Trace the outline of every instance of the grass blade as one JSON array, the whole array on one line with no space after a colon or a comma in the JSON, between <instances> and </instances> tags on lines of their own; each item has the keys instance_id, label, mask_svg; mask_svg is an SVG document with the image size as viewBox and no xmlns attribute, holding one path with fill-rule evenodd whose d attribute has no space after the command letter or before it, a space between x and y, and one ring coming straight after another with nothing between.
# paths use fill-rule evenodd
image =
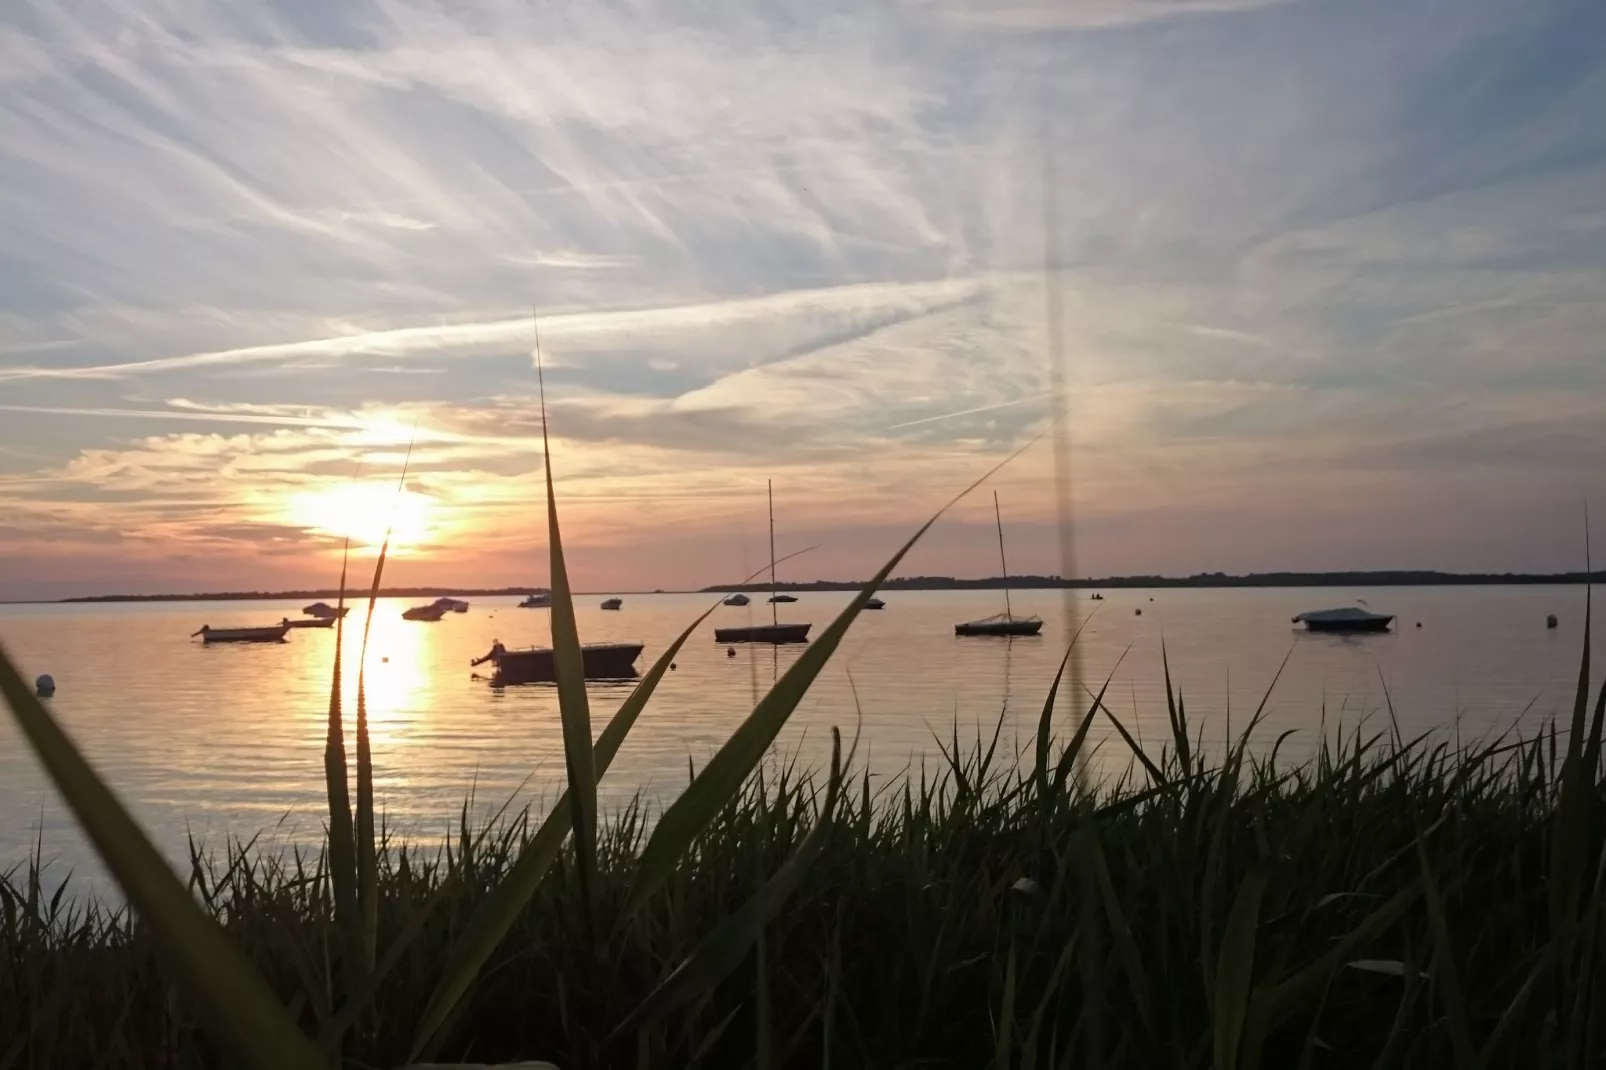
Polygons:
<instances>
[{"instance_id":1,"label":"grass blade","mask_svg":"<svg viewBox=\"0 0 1606 1070\"><path fill-rule=\"evenodd\" d=\"M157 941L181 988L197 1007L217 1040L231 1049L242 1065L264 1070L299 1070L327 1065L311 1042L298 1030L259 974L224 932L204 914L144 832L29 689L4 651L0 648L0 688L18 726L109 871Z\"/></svg>"},{"instance_id":2,"label":"grass blade","mask_svg":"<svg viewBox=\"0 0 1606 1070\"><path fill-rule=\"evenodd\" d=\"M1271 877L1271 865L1263 861L1252 868L1242 883L1229 912L1216 965L1212 1014L1215 1070L1237 1070L1241 1039L1249 1006L1254 973L1256 945L1261 906Z\"/></svg>"},{"instance_id":3,"label":"grass blade","mask_svg":"<svg viewBox=\"0 0 1606 1070\"><path fill-rule=\"evenodd\" d=\"M742 962L764 928L795 891L823 848L832 826L843 775L840 732L833 727L833 756L827 794L815 824L791 858L751 897L710 932L686 960L669 975L610 1035L610 1042L625 1033L651 1022L707 993Z\"/></svg>"}]
</instances>

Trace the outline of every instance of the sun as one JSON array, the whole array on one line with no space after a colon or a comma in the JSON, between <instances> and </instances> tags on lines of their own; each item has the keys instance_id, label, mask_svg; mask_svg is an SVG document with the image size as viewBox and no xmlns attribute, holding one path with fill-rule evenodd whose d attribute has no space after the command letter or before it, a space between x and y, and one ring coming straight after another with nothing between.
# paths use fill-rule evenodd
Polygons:
<instances>
[{"instance_id":1,"label":"sun","mask_svg":"<svg viewBox=\"0 0 1606 1070\"><path fill-rule=\"evenodd\" d=\"M392 552L403 553L424 543L431 533L434 498L409 490L398 491L394 484L355 484L316 491L301 492L292 497L288 511L293 524L336 538L350 538L355 545L377 547L383 542L389 528Z\"/></svg>"}]
</instances>

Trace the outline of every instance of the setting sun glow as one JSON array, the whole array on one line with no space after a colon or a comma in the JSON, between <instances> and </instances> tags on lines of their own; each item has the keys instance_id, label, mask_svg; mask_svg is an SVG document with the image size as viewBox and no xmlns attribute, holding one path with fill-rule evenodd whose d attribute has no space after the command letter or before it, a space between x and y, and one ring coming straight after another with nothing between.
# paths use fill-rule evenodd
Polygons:
<instances>
[{"instance_id":1,"label":"setting sun glow","mask_svg":"<svg viewBox=\"0 0 1606 1070\"><path fill-rule=\"evenodd\" d=\"M397 491L394 485L360 484L297 494L292 497L288 511L292 523L336 538L349 538L357 545L378 547L383 541L389 528L392 553L405 553L426 541L434 526L431 515L434 499L410 490Z\"/></svg>"}]
</instances>

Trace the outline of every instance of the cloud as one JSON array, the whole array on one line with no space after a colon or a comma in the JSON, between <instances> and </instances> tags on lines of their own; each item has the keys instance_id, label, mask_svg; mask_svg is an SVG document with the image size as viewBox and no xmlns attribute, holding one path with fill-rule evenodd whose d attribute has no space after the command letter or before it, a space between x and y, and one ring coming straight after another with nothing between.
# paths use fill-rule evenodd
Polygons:
<instances>
[{"instance_id":1,"label":"cloud","mask_svg":"<svg viewBox=\"0 0 1606 1070\"><path fill-rule=\"evenodd\" d=\"M963 25L994 27L1016 31L1039 31L1061 29L1083 30L1126 27L1174 19L1253 11L1289 0L1039 0L911 0L916 10L930 10Z\"/></svg>"}]
</instances>

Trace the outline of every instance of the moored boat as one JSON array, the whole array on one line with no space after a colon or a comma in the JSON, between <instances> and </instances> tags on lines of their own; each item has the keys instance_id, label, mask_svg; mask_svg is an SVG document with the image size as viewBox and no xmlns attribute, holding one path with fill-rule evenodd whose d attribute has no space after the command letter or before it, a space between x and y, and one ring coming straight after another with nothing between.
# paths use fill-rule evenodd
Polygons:
<instances>
[{"instance_id":1,"label":"moored boat","mask_svg":"<svg viewBox=\"0 0 1606 1070\"><path fill-rule=\"evenodd\" d=\"M531 593L518 603L518 608L550 608L552 603L550 591L542 590Z\"/></svg>"},{"instance_id":2,"label":"moored boat","mask_svg":"<svg viewBox=\"0 0 1606 1070\"><path fill-rule=\"evenodd\" d=\"M870 610L882 610L885 606L885 602L877 597L871 597L865 604L864 608Z\"/></svg>"},{"instance_id":3,"label":"moored boat","mask_svg":"<svg viewBox=\"0 0 1606 1070\"><path fill-rule=\"evenodd\" d=\"M409 621L438 622L447 611L443 606L433 605L415 606L403 611L402 618Z\"/></svg>"},{"instance_id":4,"label":"moored boat","mask_svg":"<svg viewBox=\"0 0 1606 1070\"><path fill-rule=\"evenodd\" d=\"M466 613L469 608L469 603L447 597L438 598L433 604L448 612Z\"/></svg>"},{"instance_id":5,"label":"moored boat","mask_svg":"<svg viewBox=\"0 0 1606 1070\"><path fill-rule=\"evenodd\" d=\"M997 494L995 490L995 521L997 529L1005 606L1005 612L989 617L954 625L955 636L986 636L1009 637L1037 636L1042 626L1042 620L1036 616L1015 617L1012 612L1000 511Z\"/></svg>"},{"instance_id":6,"label":"moored boat","mask_svg":"<svg viewBox=\"0 0 1606 1070\"><path fill-rule=\"evenodd\" d=\"M756 625L715 629L715 638L718 643L768 643L776 645L807 642L808 634L812 624L787 624L774 623L767 625Z\"/></svg>"},{"instance_id":7,"label":"moored boat","mask_svg":"<svg viewBox=\"0 0 1606 1070\"><path fill-rule=\"evenodd\" d=\"M337 608L320 601L303 607L302 613L308 616L323 619L336 619L343 618L350 611L350 607L344 606Z\"/></svg>"},{"instance_id":8,"label":"moored boat","mask_svg":"<svg viewBox=\"0 0 1606 1070\"><path fill-rule=\"evenodd\" d=\"M205 625L190 637L203 637L203 643L208 645L216 643L253 643L282 642L290 629L286 623L263 627L227 628L213 628L209 625Z\"/></svg>"},{"instance_id":9,"label":"moored boat","mask_svg":"<svg viewBox=\"0 0 1606 1070\"><path fill-rule=\"evenodd\" d=\"M600 604L600 608L604 610L620 610L622 606L622 599L616 597L612 597L605 600Z\"/></svg>"},{"instance_id":10,"label":"moored boat","mask_svg":"<svg viewBox=\"0 0 1606 1070\"><path fill-rule=\"evenodd\" d=\"M287 618L280 622L287 628L295 630L304 629L323 629L332 628L336 622L336 617L317 617L319 618L299 619L292 620Z\"/></svg>"},{"instance_id":11,"label":"moored boat","mask_svg":"<svg viewBox=\"0 0 1606 1070\"><path fill-rule=\"evenodd\" d=\"M955 634L959 636L996 636L1005 637L1034 636L1039 633L1043 622L1038 617L1020 618L1004 613L991 617L955 625Z\"/></svg>"},{"instance_id":12,"label":"moored boat","mask_svg":"<svg viewBox=\"0 0 1606 1070\"><path fill-rule=\"evenodd\" d=\"M724 599L722 604L726 606L740 607L749 605L751 601L747 595L739 592L732 594Z\"/></svg>"},{"instance_id":13,"label":"moored boat","mask_svg":"<svg viewBox=\"0 0 1606 1070\"><path fill-rule=\"evenodd\" d=\"M769 518L770 582L772 617L771 624L737 627L715 628L715 640L721 643L752 643L785 644L806 643L811 624L782 624L778 618L777 604L798 601L794 596L776 593L776 560L774 536L773 485L767 481L767 491ZM727 598L725 604L747 605L748 601L744 596L739 604Z\"/></svg>"},{"instance_id":14,"label":"moored boat","mask_svg":"<svg viewBox=\"0 0 1606 1070\"><path fill-rule=\"evenodd\" d=\"M537 647L510 651L496 640L489 652L471 663L474 667L490 661L494 666L493 685L529 683L551 683L556 681L556 663L553 648ZM635 662L644 647L641 643L618 642L582 644L581 649L584 677L589 680L617 680L630 679L636 677Z\"/></svg>"},{"instance_id":15,"label":"moored boat","mask_svg":"<svg viewBox=\"0 0 1606 1070\"><path fill-rule=\"evenodd\" d=\"M1375 633L1388 631L1390 623L1394 620L1394 615L1373 613L1368 609L1357 607L1345 607L1334 609L1302 612L1291 619L1295 623L1304 623L1309 632L1346 633Z\"/></svg>"}]
</instances>

